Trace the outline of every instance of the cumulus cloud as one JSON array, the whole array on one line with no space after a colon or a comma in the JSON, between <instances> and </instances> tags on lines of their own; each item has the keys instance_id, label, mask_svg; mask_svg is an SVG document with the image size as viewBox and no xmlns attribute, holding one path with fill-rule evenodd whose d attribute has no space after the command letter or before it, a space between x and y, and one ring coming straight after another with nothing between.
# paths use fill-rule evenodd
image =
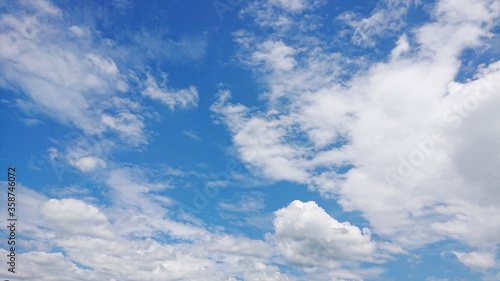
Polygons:
<instances>
[{"instance_id":1,"label":"cumulus cloud","mask_svg":"<svg viewBox=\"0 0 500 281\"><path fill-rule=\"evenodd\" d=\"M146 280L236 280L233 276L250 280L256 276L275 278L270 280L290 280L275 266L265 265L272 254L272 247L265 241L209 231L201 227L196 227L184 221L173 221L169 219L169 210L159 204L153 197L143 199L145 204L151 207L138 209L131 205L124 209L120 199L103 209L74 198L60 199L48 199L23 186L24 204L19 213L40 214L23 218L22 234L31 242L24 245L33 244L18 257L27 264L19 274L20 278L44 280ZM180 240L176 242L163 242L161 237L171 237ZM63 253L58 251L50 252L49 249L62 249ZM5 273L0 273L1 278L8 277ZM155 188L150 183L146 188ZM40 248L33 252L32 247ZM43 244L36 245L35 240ZM61 272L66 275L61 279ZM158 214L150 213L151 209ZM132 183L121 182L124 185Z\"/></svg>"},{"instance_id":2,"label":"cumulus cloud","mask_svg":"<svg viewBox=\"0 0 500 281\"><path fill-rule=\"evenodd\" d=\"M277 211L275 237L270 240L259 240L212 231L185 221L172 221L173 211L154 196L143 196L151 190L160 190L161 184L148 182L138 169L124 169L109 174L110 180L105 184L114 189L123 189L124 193L131 192L136 201L127 201L126 197L116 196L109 206L100 208L78 199L48 199L26 187L22 187L23 207L19 213L39 215L24 217L22 232L30 242L25 244L28 248L19 257L31 265L24 268L21 277L27 279L56 280L58 270L66 273L67 280L119 280L125 278L129 280L177 280L181 279L214 280L296 280L295 276L283 273L276 264L271 265L271 258L276 254L282 254L276 247L289 240L308 238L311 246L320 245L328 249L316 248L317 265L322 264L321 258L368 260L355 255L367 251L361 250L363 243L374 245L368 234L362 234L360 229L347 223L338 223L314 203L293 202L290 206ZM342 276L373 276L362 270L353 272L337 268L325 276L319 274L317 280ZM329 228L315 236L307 236L311 227L319 228L321 224L326 224ZM304 259L310 254L297 244L292 244L291 249L299 251ZM338 245L354 254L350 257L339 257ZM45 267L41 259L53 261L54 265ZM163 242L163 237L172 237L174 242ZM65 252L50 252L55 247ZM349 254L342 250L341 255ZM299 220L291 221L298 216ZM343 239L350 236L354 239Z\"/></svg>"},{"instance_id":3,"label":"cumulus cloud","mask_svg":"<svg viewBox=\"0 0 500 281\"><path fill-rule=\"evenodd\" d=\"M24 188L20 213L31 214L21 227L24 236L40 240L39 250L22 253L20 258L30 264L20 277L30 280L95 280L294 280L280 271L281 262L302 269L311 280L359 280L373 278L383 271L379 268L357 268L363 262L382 262L380 250L392 254L404 254L406 249L446 239L454 239L479 249L473 252L453 252L460 262L473 270L482 271L495 266L495 253L487 251L499 244L499 175L496 169L500 164L499 145L500 61L478 66L474 76L459 81L456 77L467 58L462 56L464 50L489 47L484 43L500 17L498 1L437 1L428 11L432 21L406 31L401 21L411 1L386 1L366 19L345 14L344 19L353 29L353 43L370 47L371 38L394 34L396 45L383 60L367 62L360 72L352 72L346 62L362 65L362 60L332 52L322 37L304 33L313 29L312 24L293 30L299 34L290 40L283 35L293 24L292 18L309 10L307 3L317 5L320 1L277 1L251 3L244 13L253 14L260 25L271 26L278 32L264 38L242 32L234 34L246 55L245 65L262 72L265 91L260 98L267 106L260 110L230 101L231 93L221 88L211 109L230 131L233 143L243 162L256 174L275 180L293 181L337 199L345 211L361 211L375 234L392 242L373 241L371 231L334 219L315 203L296 201L275 212L274 231L266 241L222 233L222 228L209 229L204 223L183 220L169 207L173 200L166 196L171 185L168 179L151 180L144 170L112 163L106 156L115 141L100 141L88 145L77 143L65 151L52 148L48 150L51 161L63 158L84 173L108 167L98 175L104 193L112 195L104 208L76 198L50 199ZM16 104L28 113L42 112L63 123L75 126L86 135L105 136L116 134L129 145L147 144L146 115L143 107L132 98L129 71L115 57L92 47L93 32L83 26L68 26L62 23L61 11L44 1L32 2L30 13L19 12L0 17L1 87L11 87L23 94ZM172 109L198 106L198 91L192 86L173 89L150 73L144 73L144 81L131 74L137 85L137 93L162 103ZM263 209L262 200L240 201L240 215ZM226 211L238 214L238 206L223 201L217 206ZM199 58L204 52L203 45L192 57ZM270 12L278 9L280 13L275 16ZM48 250L62 249L64 254Z\"/></svg>"},{"instance_id":4,"label":"cumulus cloud","mask_svg":"<svg viewBox=\"0 0 500 281\"><path fill-rule=\"evenodd\" d=\"M40 213L43 218L57 227L58 232L80 235L87 235L93 237L99 237L112 238L114 235L109 228L109 224L105 215L100 212L96 207L89 205L82 201L70 198L60 200L52 199L40 205Z\"/></svg>"},{"instance_id":5,"label":"cumulus cloud","mask_svg":"<svg viewBox=\"0 0 500 281\"><path fill-rule=\"evenodd\" d=\"M491 252L471 252L467 253L457 252L453 252L462 264L474 270L485 270L495 266L495 253Z\"/></svg>"},{"instance_id":6,"label":"cumulus cloud","mask_svg":"<svg viewBox=\"0 0 500 281\"><path fill-rule=\"evenodd\" d=\"M65 281L81 281L100 280L97 274L91 270L80 268L70 261L66 259L62 253L51 253L36 251L21 253L18 258L24 262L23 270L20 270L15 273L17 278L21 278L25 280L33 280L54 281L58 280ZM0 275L3 278L12 278L12 274L8 275L3 272ZM3 249L0 249L1 255L6 255L9 253Z\"/></svg>"},{"instance_id":7,"label":"cumulus cloud","mask_svg":"<svg viewBox=\"0 0 500 281\"><path fill-rule=\"evenodd\" d=\"M277 180L287 180L304 184L326 195L335 194L345 211L359 210L370 223L374 231L405 247L414 247L448 238L456 239L475 247L488 247L500 242L492 233L498 233L498 197L498 174L493 167L499 167L498 146L498 108L500 96L499 61L478 66L476 74L466 81L458 82L455 78L465 58L460 55L467 49L487 48L485 40L500 17L500 8L495 1L466 1L467 10L454 1L438 1L429 11L432 22L402 32L388 60L367 63L366 69L344 79L335 67L325 68L318 60L343 68L347 65L335 63L343 60L317 48L315 44L305 45L294 40L284 41L285 45L300 51L307 60L295 60L294 66L286 72L268 74L256 68L256 73L263 73L267 91L260 96L267 102L268 108L257 111L241 104L230 103L231 92L222 89L212 109L227 126L232 135L233 143L243 161L251 166L256 173ZM397 24L410 5L410 1L390 1L374 10L373 17L382 20L371 28L371 20L359 26L361 34L380 37L382 31L397 32L404 27ZM263 38L240 31L236 36L244 50L256 51L248 41L265 42L276 34ZM391 10L386 5L399 7L394 15L384 15ZM263 57L253 57L255 64ZM397 25L386 25L386 20Z\"/></svg>"},{"instance_id":8,"label":"cumulus cloud","mask_svg":"<svg viewBox=\"0 0 500 281\"><path fill-rule=\"evenodd\" d=\"M288 281L297 280L293 276L289 276L280 272L279 268L275 266L270 265L266 265L262 263L258 262L256 263L249 259L243 259L238 263L244 266L245 270L243 276L243 280L248 281L254 280L271 281Z\"/></svg>"},{"instance_id":9,"label":"cumulus cloud","mask_svg":"<svg viewBox=\"0 0 500 281\"><path fill-rule=\"evenodd\" d=\"M129 241L121 239L117 241L106 240L84 237L74 237L69 239L57 241L57 245L65 249L68 256L58 253L38 252L34 251L21 254L19 258L28 264L19 273L19 277L28 280L117 280L125 279L130 280L174 280L185 279L208 280L225 280L230 279L223 274L205 269L215 263L206 258L190 254L195 249L174 249L173 247L159 244L151 240L141 241ZM3 279L9 277L4 273L0 273ZM80 265L92 268L83 270ZM7 253L2 248L1 253Z\"/></svg>"},{"instance_id":10,"label":"cumulus cloud","mask_svg":"<svg viewBox=\"0 0 500 281\"><path fill-rule=\"evenodd\" d=\"M269 257L271 253L271 249L268 244L263 241L259 240L254 240L246 238L240 237L235 237L224 235L216 238L209 244L208 249L212 251L219 251L224 253L235 254L241 256L260 257L264 258Z\"/></svg>"},{"instance_id":11,"label":"cumulus cloud","mask_svg":"<svg viewBox=\"0 0 500 281\"><path fill-rule=\"evenodd\" d=\"M376 250L376 244L371 240L370 231L366 228L362 230L348 222L341 223L330 216L314 202L311 201L306 203L296 200L286 207L275 212L276 217L274 221L275 234L274 238L277 244L277 251L283 255L291 264L302 266L312 266L339 267L340 262L348 260L369 260Z\"/></svg>"}]
</instances>

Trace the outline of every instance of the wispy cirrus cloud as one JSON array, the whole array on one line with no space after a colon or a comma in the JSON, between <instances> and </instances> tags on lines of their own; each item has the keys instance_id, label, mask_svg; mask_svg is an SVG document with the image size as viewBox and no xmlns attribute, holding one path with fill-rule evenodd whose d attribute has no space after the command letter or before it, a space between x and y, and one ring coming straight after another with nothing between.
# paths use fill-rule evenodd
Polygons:
<instances>
[{"instance_id":1,"label":"wispy cirrus cloud","mask_svg":"<svg viewBox=\"0 0 500 281\"><path fill-rule=\"evenodd\" d=\"M198 93L195 87L191 85L188 89L175 90L169 89L166 85L166 77L164 74L162 83L158 84L156 80L153 76L148 73L147 75L147 79L145 83L145 89L141 91L142 95L146 96L154 100L157 100L164 104L169 106L173 111L174 107L179 107L184 108L192 106L196 106L198 101Z\"/></svg>"},{"instance_id":2,"label":"wispy cirrus cloud","mask_svg":"<svg viewBox=\"0 0 500 281\"><path fill-rule=\"evenodd\" d=\"M338 18L351 28L349 31L351 40L354 44L370 47L374 47L379 39L385 37L393 35L404 27L408 10L413 6L420 4L420 1L410 0L401 1L395 0L384 0L378 2L376 8L372 11L368 17L363 17L352 12L343 12Z\"/></svg>"},{"instance_id":3,"label":"wispy cirrus cloud","mask_svg":"<svg viewBox=\"0 0 500 281\"><path fill-rule=\"evenodd\" d=\"M18 102L25 108L48 115L60 122L77 128L87 135L93 136L110 132L116 133L125 142L135 145L147 144L146 119L143 107L137 105L138 97L133 91L138 91L136 84L141 88L144 95L161 102L173 109L177 106L181 107L196 106L198 95L194 85L184 89L174 89L165 85L166 81L158 84L153 76L147 72L142 80L135 75L129 76L130 69L121 67L127 63L121 61L117 64L114 58L107 55L108 51L93 45L102 46L93 30L85 26L68 25L61 14L64 12L49 2L39 1L37 2L25 2L20 10L15 10L1 16L1 26L2 50L0 54L2 75L9 86L20 91L24 94Z\"/></svg>"},{"instance_id":4,"label":"wispy cirrus cloud","mask_svg":"<svg viewBox=\"0 0 500 281\"><path fill-rule=\"evenodd\" d=\"M127 57L121 56L111 39L100 37L94 26L69 24L65 17L65 12L48 1L27 1L7 7L8 13L2 13L0 20L0 72L7 87L19 93L12 99L28 118L30 126L35 124L36 116L48 116L57 122L64 124L69 131L76 129L81 137L71 140L67 138L59 148L59 164L72 166L83 172L106 168L109 154L120 147L141 147L148 143L149 134L148 125L156 115L143 98L146 97L165 105L172 110L180 108L192 108L197 106L198 98L197 89L192 85L179 89L167 85L165 72L158 73L164 78L161 82L157 82L151 71L141 67L134 69L126 65L137 65L136 56ZM204 56L202 51L193 56ZM144 63L148 58L142 57ZM135 61L130 64L127 59Z\"/></svg>"}]
</instances>

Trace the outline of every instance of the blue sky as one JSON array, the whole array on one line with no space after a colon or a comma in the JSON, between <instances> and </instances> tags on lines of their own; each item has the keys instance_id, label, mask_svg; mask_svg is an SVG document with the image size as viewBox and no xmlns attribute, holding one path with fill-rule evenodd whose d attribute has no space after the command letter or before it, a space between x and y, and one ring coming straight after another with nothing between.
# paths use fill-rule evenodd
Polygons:
<instances>
[{"instance_id":1,"label":"blue sky","mask_svg":"<svg viewBox=\"0 0 500 281\"><path fill-rule=\"evenodd\" d=\"M15 165L17 173L18 235L18 273L0 270L0 277L14 280L500 280L499 244L500 240L500 122L500 6L497 0L436 1L398 0L364 1L286 0L147 1L23 0L0 4L0 94L1 141L0 160L4 169ZM0 247L1 256L8 254L6 241Z\"/></svg>"}]
</instances>

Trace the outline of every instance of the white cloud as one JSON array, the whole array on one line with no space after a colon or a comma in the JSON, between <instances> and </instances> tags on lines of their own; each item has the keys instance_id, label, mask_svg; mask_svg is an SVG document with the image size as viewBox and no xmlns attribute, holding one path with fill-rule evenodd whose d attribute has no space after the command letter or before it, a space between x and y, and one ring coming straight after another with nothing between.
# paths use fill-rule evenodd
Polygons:
<instances>
[{"instance_id":1,"label":"white cloud","mask_svg":"<svg viewBox=\"0 0 500 281\"><path fill-rule=\"evenodd\" d=\"M158 100L164 104L169 106L173 110L176 106L183 108L193 106L197 106L198 98L198 93L195 87L191 86L185 89L177 90L168 89L166 85L165 86L166 81L164 81L159 85L157 84L156 80L153 76L148 73L147 76L147 80L145 83L145 89L141 93L146 96L152 99ZM164 80L167 78L164 75Z\"/></svg>"},{"instance_id":2,"label":"white cloud","mask_svg":"<svg viewBox=\"0 0 500 281\"><path fill-rule=\"evenodd\" d=\"M53 160L59 157L60 155L59 151L56 148L52 147L48 149L47 148L47 152L49 152L49 159L52 160Z\"/></svg>"},{"instance_id":3,"label":"white cloud","mask_svg":"<svg viewBox=\"0 0 500 281\"><path fill-rule=\"evenodd\" d=\"M404 34L397 40L396 45L396 46L391 52L391 57L392 59L396 59L402 54L410 50L410 46L406 34Z\"/></svg>"},{"instance_id":4,"label":"white cloud","mask_svg":"<svg viewBox=\"0 0 500 281\"><path fill-rule=\"evenodd\" d=\"M58 281L78 281L103 280L96 273L91 270L79 268L75 264L68 260L60 253L51 253L35 251L19 254L18 260L22 260L23 266L22 270L18 270L15 274L16 278L24 280ZM0 278L12 278L12 273L6 274L6 270L0 273ZM0 249L1 255L6 255L9 253L3 249ZM108 280L111 280L108 275Z\"/></svg>"},{"instance_id":5,"label":"white cloud","mask_svg":"<svg viewBox=\"0 0 500 281\"><path fill-rule=\"evenodd\" d=\"M74 235L87 235L91 237L102 237L110 239L114 237L107 219L105 215L100 212L96 207L89 205L82 201L70 198L60 200L52 199L40 205L40 213L42 217L57 228L58 232L67 233Z\"/></svg>"},{"instance_id":6,"label":"white cloud","mask_svg":"<svg viewBox=\"0 0 500 281\"><path fill-rule=\"evenodd\" d=\"M176 216L167 209L156 203L152 196L141 198L136 196L136 200L144 200L144 205L151 208L136 209L132 206L122 209L123 202L119 198L103 210L74 198L48 200L38 195L29 188L23 187L23 204L19 212L33 215L22 217L23 223L20 229L26 240L25 246L36 247L39 251L32 251L28 248L18 258L27 264L16 276L28 280L132 280L235 280L233 276L246 279L258 276L273 278L267 280L293 280L280 273L277 267L266 265L273 249L265 241L207 231L201 227L197 228L184 222L171 221L168 216ZM158 235L159 231L170 237L191 242L161 242L163 235ZM63 253L46 251L49 249L62 249ZM125 188L132 183L124 181L121 187ZM4 278L10 277L3 272L0 276ZM147 184L151 188L155 187L151 184Z\"/></svg>"},{"instance_id":7,"label":"white cloud","mask_svg":"<svg viewBox=\"0 0 500 281\"><path fill-rule=\"evenodd\" d=\"M183 129L182 134L196 141L200 141L202 140L200 136L198 135L196 131L192 130L184 130Z\"/></svg>"},{"instance_id":8,"label":"white cloud","mask_svg":"<svg viewBox=\"0 0 500 281\"><path fill-rule=\"evenodd\" d=\"M70 31L74 33L75 36L80 37L85 37L90 35L90 30L88 28L79 26L71 26L69 29Z\"/></svg>"},{"instance_id":9,"label":"white cloud","mask_svg":"<svg viewBox=\"0 0 500 281\"><path fill-rule=\"evenodd\" d=\"M244 275L243 276L243 280L248 281L252 281L256 280L263 281L286 281L291 280L297 280L291 276L287 276L287 275L280 272L278 267L270 265L266 265L258 262L256 263L249 259L243 259L238 263L245 267Z\"/></svg>"},{"instance_id":10,"label":"white cloud","mask_svg":"<svg viewBox=\"0 0 500 281\"><path fill-rule=\"evenodd\" d=\"M308 185L326 195L335 194L346 211L360 210L370 223L374 232L389 238L402 247L418 246L448 238L456 239L475 247L484 248L500 243L499 238L494 236L500 227L498 201L499 174L493 168L500 166L499 147L496 141L500 136L498 129L500 94L500 61L478 67L476 76L462 83L454 82L463 59L462 51L472 48L487 48L483 39L489 37L491 29L500 17L500 7L496 1L466 1L470 9L463 10L461 3L450 1L438 1L430 11L431 22L407 31L400 38L389 60L365 65L367 70L352 74L345 82L338 77L344 72L336 70L346 65L335 63L344 60L308 45L287 42L287 46L300 52L308 60L297 60L287 72L263 72L267 91L261 96L267 103L267 108L260 111L229 102L230 92L222 89L212 109L227 126L242 160L253 168L256 173L277 180L288 180ZM383 30L392 32L399 29L398 20L411 2L394 2L398 7L396 25L378 23L375 29L363 29L371 36L379 36ZM236 36L244 51L256 52L249 42L275 42L275 34L263 39L240 31ZM386 7L380 6L373 14L383 19ZM327 68L319 60L335 66Z\"/></svg>"},{"instance_id":11,"label":"white cloud","mask_svg":"<svg viewBox=\"0 0 500 281\"><path fill-rule=\"evenodd\" d=\"M351 12L345 12L338 17L353 29L351 40L354 44L373 47L376 43L377 38L397 31L404 26L404 17L413 3L419 1L409 0L382 0L372 12L369 17L363 18Z\"/></svg>"},{"instance_id":12,"label":"white cloud","mask_svg":"<svg viewBox=\"0 0 500 281\"><path fill-rule=\"evenodd\" d=\"M347 269L341 268L331 269L327 271L323 272L316 273L312 275L313 280L322 280L343 281L347 281L345 280L354 281L359 281L375 279L384 272L384 269L379 267L373 267L371 268Z\"/></svg>"},{"instance_id":13,"label":"white cloud","mask_svg":"<svg viewBox=\"0 0 500 281\"><path fill-rule=\"evenodd\" d=\"M112 58L99 54L99 50L88 47L92 42L92 38L89 32L84 32L84 27L73 27L67 30L60 16L61 11L53 7L58 13L47 13L29 5L29 9L34 9L33 14L17 11L13 14L3 14L0 19L2 47L0 51L0 71L5 80L25 94L23 103L29 105L33 112L43 113L65 124L76 127L89 135L93 135L116 129L127 136L127 129L106 127L101 118L103 111L108 111L113 118L120 118L119 114L131 114L142 124L138 125L142 131L143 122L137 114L130 113L128 108L120 108L120 113L116 112L117 108L111 104L105 103L112 99L113 94L128 91L128 84ZM38 4L51 5L44 1L37 1ZM136 143L144 143L142 136ZM79 36L74 38L75 31ZM137 133L132 130L132 134Z\"/></svg>"},{"instance_id":14,"label":"white cloud","mask_svg":"<svg viewBox=\"0 0 500 281\"><path fill-rule=\"evenodd\" d=\"M39 213L39 205L48 200L47 196L33 190L25 186L21 182L16 182L16 191L15 189L16 196L23 198L23 204L18 204L16 209L19 221L24 222L18 225L19 231L28 237L31 237L38 240L43 244L45 239L53 236L52 232L46 230L47 224L42 222L41 214ZM5 181L3 184L7 184Z\"/></svg>"},{"instance_id":15,"label":"white cloud","mask_svg":"<svg viewBox=\"0 0 500 281\"><path fill-rule=\"evenodd\" d=\"M207 246L208 250L213 251L217 251L225 253L234 254L241 256L245 256L266 258L270 256L271 252L270 246L263 241L259 240L254 240L246 238L240 237L241 238L225 235L216 238Z\"/></svg>"},{"instance_id":16,"label":"white cloud","mask_svg":"<svg viewBox=\"0 0 500 281\"><path fill-rule=\"evenodd\" d=\"M37 119L31 118L26 118L28 119L23 119L21 120L26 126L31 127L37 127L39 125L44 123L44 122Z\"/></svg>"},{"instance_id":17,"label":"white cloud","mask_svg":"<svg viewBox=\"0 0 500 281\"><path fill-rule=\"evenodd\" d=\"M286 45L280 41L266 41L259 45L258 50L252 55L254 60L258 62L262 61L266 63L272 69L278 71L282 70L287 71L293 69L296 62L293 57L295 53L294 49Z\"/></svg>"},{"instance_id":18,"label":"white cloud","mask_svg":"<svg viewBox=\"0 0 500 281\"><path fill-rule=\"evenodd\" d=\"M104 168L106 167L106 163L101 159L96 157L87 156L79 159L74 164L77 168L83 172L87 172L95 170L97 168Z\"/></svg>"},{"instance_id":19,"label":"white cloud","mask_svg":"<svg viewBox=\"0 0 500 281\"><path fill-rule=\"evenodd\" d=\"M221 234L203 224L178 220L175 212L168 208L173 200L162 193L172 186L168 179L153 181L139 168L124 168L105 160L113 141L98 142L87 145L78 143L66 149L65 159L84 172L108 166L99 176L111 201L101 209L74 198L50 200L35 192L24 190L20 214L33 214L22 219L21 234L39 241L30 244L41 250L62 248L65 254L33 251L21 254L20 258L30 264L19 277L29 280L234 280L235 276L247 280L294 280L269 263L273 248L290 264L300 268L313 267L306 276L313 280L360 280L381 274L381 268L362 269L355 267L363 261L378 261L380 249L391 254L404 254L402 247L418 246L447 238L456 239L480 249L469 253L453 252L463 264L475 270L483 270L495 266L495 255L485 250L499 244L499 175L496 169L500 164L499 145L500 61L480 67L473 79L461 83L453 81L460 67L462 50L484 46L483 39L500 16L498 1L467 2L439 1L431 12L432 21L401 36L387 61L376 63L346 80L339 78L345 59L316 46L319 40L286 41L275 35L249 44L250 66L266 65L267 92L261 96L269 105L262 111L229 102L230 92L222 90L212 109L228 126L241 159L257 173L275 180L288 180L307 185L327 195L334 194L345 211L360 210L378 235L391 239L395 243L373 242L369 231L331 217L315 203L295 201L275 213L275 232L265 241ZM133 146L146 143L144 108L130 98L113 96L131 89L117 61L88 46L92 36L80 27L59 27L37 21L38 14L21 13L16 16L3 15L0 21L0 60L2 77L27 95L29 101L19 101L18 105L43 112L90 135L102 135L113 131ZM138 83L143 95L158 100L171 108L196 106L199 97L193 86L176 91L146 73L147 80ZM363 19L356 28L360 45L369 38L400 29L398 18L405 13L405 2L394 14L377 7L367 24ZM291 13L307 10L303 1L274 1ZM38 1L38 9L58 22L60 11L43 1ZM240 201L243 213L263 209L262 201ZM48 157L55 161L64 154L51 147ZM290 24L289 15L279 14L274 22ZM222 202L220 208L235 213L236 205ZM440 142L431 136L441 129L446 139ZM387 181L388 171L393 177L392 183ZM65 44L70 36L75 43ZM347 174L338 170L349 167ZM77 264L92 268L83 270ZM345 263L355 268L342 268Z\"/></svg>"},{"instance_id":20,"label":"white cloud","mask_svg":"<svg viewBox=\"0 0 500 281\"><path fill-rule=\"evenodd\" d=\"M471 252L467 253L457 252L453 252L462 264L474 270L485 270L491 268L495 266L495 253L491 252Z\"/></svg>"},{"instance_id":21,"label":"white cloud","mask_svg":"<svg viewBox=\"0 0 500 281\"><path fill-rule=\"evenodd\" d=\"M316 203L311 201L306 203L296 200L286 207L275 212L276 217L274 221L276 247L278 252L283 255L288 262L294 265L305 266L322 266L334 268L339 266L341 261L360 260L370 260L375 253L376 249L376 244L371 241L370 232L367 228L362 231L357 227L352 225L348 222L341 223L331 217L321 208Z\"/></svg>"},{"instance_id":22,"label":"white cloud","mask_svg":"<svg viewBox=\"0 0 500 281\"><path fill-rule=\"evenodd\" d=\"M257 23L262 26L275 28L277 30L291 30L292 27L296 27L300 29L315 29L314 19L311 23L311 18L315 17L308 13L306 18L303 13L316 9L326 2L323 0L272 0L270 1L255 1L249 2L247 7L241 10L241 15L249 15L254 18Z\"/></svg>"},{"instance_id":23,"label":"white cloud","mask_svg":"<svg viewBox=\"0 0 500 281\"><path fill-rule=\"evenodd\" d=\"M284 9L293 12L299 12L307 7L308 3L309 4L307 0L274 0L270 2L272 3L279 6Z\"/></svg>"},{"instance_id":24,"label":"white cloud","mask_svg":"<svg viewBox=\"0 0 500 281\"><path fill-rule=\"evenodd\" d=\"M96 137L81 135L79 136L75 136L71 142L65 142L65 150L61 152L57 149L53 147L48 149L49 157L54 172L59 173L58 177L62 182L64 172L75 172L65 165L73 166L82 172L99 171L107 167L106 155L112 152L115 147L115 142L102 136ZM128 139L133 138L129 134ZM61 145L57 141L56 144ZM61 168L61 172L57 170ZM129 142L133 142L131 139Z\"/></svg>"},{"instance_id":25,"label":"white cloud","mask_svg":"<svg viewBox=\"0 0 500 281\"><path fill-rule=\"evenodd\" d=\"M135 114L127 112L120 112L113 116L105 114L100 115L100 120L103 126L114 130L119 133L120 136L131 144L138 145L146 143L145 136L143 129L145 126L143 121L144 119L142 116Z\"/></svg>"},{"instance_id":26,"label":"white cloud","mask_svg":"<svg viewBox=\"0 0 500 281\"><path fill-rule=\"evenodd\" d=\"M117 241L80 237L74 237L64 240L57 241L57 245L65 249L68 256L65 256L61 253L31 252L21 254L20 258L25 261L28 266L24 267L19 276L28 280L124 280L171 280L228 280L224 274L206 270L215 263L207 259L205 253L198 257L193 253L194 249L180 247L176 250L173 246L162 245L150 239L143 241L129 241L121 239ZM76 263L92 268L92 270L79 268Z\"/></svg>"},{"instance_id":27,"label":"white cloud","mask_svg":"<svg viewBox=\"0 0 500 281\"><path fill-rule=\"evenodd\" d=\"M267 176L277 179L282 179L302 181L306 180L308 174L295 165L293 159L300 157L299 152L294 151L293 147L289 147L282 142L286 131L280 128L280 120L266 120L266 118L253 117L253 118L245 116L250 110L241 104L235 105L227 103L231 92L222 90L219 94L218 100L212 105L211 109L220 115L234 134L233 139L243 160L263 168L262 171Z\"/></svg>"},{"instance_id":28,"label":"white cloud","mask_svg":"<svg viewBox=\"0 0 500 281\"><path fill-rule=\"evenodd\" d=\"M141 92L145 96L158 100L171 108L184 108L198 105L198 91L193 85L180 89L173 89L164 82L158 84L151 73L145 73L144 61L149 59L139 47L125 50L115 46L114 40L101 38L98 31L89 26L68 24L62 15L63 11L46 1L23 1L21 10L15 6L9 7L9 13L2 14L0 18L0 72L4 86L20 94L16 104L28 115L45 114L69 127L77 129L89 137L104 136L112 139L115 132L125 144L138 146L147 144L146 119L153 115L134 100L140 99L134 92ZM184 36L177 42L170 39L172 45L178 45L175 49L182 50L189 57L199 58L203 56L206 43L202 40ZM144 33L142 38L134 38L151 44ZM129 51L137 51L140 55L131 55ZM137 69L126 68L133 64Z\"/></svg>"}]
</instances>

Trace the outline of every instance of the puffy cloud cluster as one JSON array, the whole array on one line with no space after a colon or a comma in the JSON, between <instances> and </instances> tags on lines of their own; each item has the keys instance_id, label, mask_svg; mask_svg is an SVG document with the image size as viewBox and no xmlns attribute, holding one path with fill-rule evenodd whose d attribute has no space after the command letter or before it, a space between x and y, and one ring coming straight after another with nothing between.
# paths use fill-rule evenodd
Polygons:
<instances>
[{"instance_id":1,"label":"puffy cloud cluster","mask_svg":"<svg viewBox=\"0 0 500 281\"><path fill-rule=\"evenodd\" d=\"M150 192L163 188L162 183L151 183L140 176L141 170L121 170L109 173L106 185L117 190L111 202L100 206L74 198L50 199L24 186L19 191L24 203L19 213L23 223L19 230L25 237L22 242L23 250L18 252L24 266L18 276L27 280L58 280L58 271L67 274L61 280L175 280L183 279L210 280L302 280L292 274L285 274L278 266L285 265L313 269L311 277L316 279L356 277L360 279L381 273L379 268L359 269L358 262L381 262L380 251L389 246L372 240L368 229L361 230L347 222L339 223L314 202L293 201L290 205L275 212L274 231L264 240L252 239L242 236L231 235L208 229L204 225L177 219L174 210L165 205L165 201ZM123 196L131 192L134 202ZM125 175L139 175L136 181ZM1 278L9 276L4 273L0 273ZM330 268L325 273L321 268ZM351 269L342 268L347 264Z\"/></svg>"},{"instance_id":2,"label":"puffy cloud cluster","mask_svg":"<svg viewBox=\"0 0 500 281\"><path fill-rule=\"evenodd\" d=\"M461 263L470 268L474 270L484 270L495 266L495 253L489 252L475 252L465 253L457 252L453 252L457 257Z\"/></svg>"},{"instance_id":3,"label":"puffy cloud cluster","mask_svg":"<svg viewBox=\"0 0 500 281\"><path fill-rule=\"evenodd\" d=\"M54 224L59 231L59 233L75 235L90 235L98 237L102 237L110 239L114 237L113 233L110 231L107 218L95 207L78 200L72 199L64 199L60 200L54 199L50 199L50 200L40 205L40 215L48 222Z\"/></svg>"},{"instance_id":4,"label":"puffy cloud cluster","mask_svg":"<svg viewBox=\"0 0 500 281\"><path fill-rule=\"evenodd\" d=\"M48 199L24 186L21 196L27 201L20 214L40 214L35 218L23 215L19 218L25 222L20 230L28 241L23 241L24 250L16 252L23 265L17 276L26 280L177 280L236 280L234 276L248 280L265 277L269 280L291 280L275 266L264 265L272 253L271 247L264 241L213 232L191 225L187 222L175 222L161 214L154 216L145 209L134 210L133 206L122 209L120 203L100 208L77 199ZM155 203L154 199L143 198L145 205L150 205L158 211L168 211ZM131 220L122 220L125 209ZM161 241L169 237L180 241L174 242ZM7 273L1 272L0 276L8 278ZM128 204L117 198L122 204ZM122 214L118 217L114 216L118 213ZM38 246L37 241L43 243ZM2 254L7 252L1 249Z\"/></svg>"},{"instance_id":5,"label":"puffy cloud cluster","mask_svg":"<svg viewBox=\"0 0 500 281\"><path fill-rule=\"evenodd\" d=\"M282 254L287 261L293 265L311 267L315 266L320 267L339 267L341 261L360 260L370 260L375 253L376 249L375 243L371 241L370 232L368 229L361 230L357 227L352 225L348 222L341 223L331 217L321 208L314 202L303 202L296 200L286 207L275 212L276 217L274 221L274 225L275 231L274 238L277 244L277 251Z\"/></svg>"},{"instance_id":6,"label":"puffy cloud cluster","mask_svg":"<svg viewBox=\"0 0 500 281\"><path fill-rule=\"evenodd\" d=\"M465 80L457 77L469 57L462 55L465 50L487 49L494 27L500 19L500 6L497 1L444 1L437 1L429 13L432 21L410 29L383 23L403 16L411 3L407 1L387 1L388 5L400 7L394 14L384 16L388 11L382 5L366 19L356 21L356 40L380 35L383 29L401 34L389 56L382 61L368 62L359 61L359 65L366 64L366 69L345 77L342 70L322 67L321 61L343 67L343 62L357 58L332 56L326 49L322 51L321 39L313 40L301 33L309 44L297 41L297 35L286 41L280 31L263 38L241 31L235 34L244 52L254 53L254 61L242 60L247 66L265 59L262 50L247 42L274 42L275 50L288 50L286 55L274 55L273 59L281 58L282 63L267 61L275 68L262 72L268 91L261 96L267 103L267 110L254 110L244 105L230 102L231 93L222 88L212 110L226 123L241 158L260 174L276 180L287 180L305 184L325 195L335 194L345 211L360 210L370 223L374 232L405 247L416 247L448 238L456 239L472 247L483 249L498 246L500 223L497 215L500 211L498 191L499 177L496 167L500 166L499 126L500 84L500 62L477 65L474 75ZM301 256L291 251L307 244L305 239L302 244L291 241L282 245L282 251L290 250L289 258ZM284 72L282 65L290 65Z\"/></svg>"}]
</instances>

